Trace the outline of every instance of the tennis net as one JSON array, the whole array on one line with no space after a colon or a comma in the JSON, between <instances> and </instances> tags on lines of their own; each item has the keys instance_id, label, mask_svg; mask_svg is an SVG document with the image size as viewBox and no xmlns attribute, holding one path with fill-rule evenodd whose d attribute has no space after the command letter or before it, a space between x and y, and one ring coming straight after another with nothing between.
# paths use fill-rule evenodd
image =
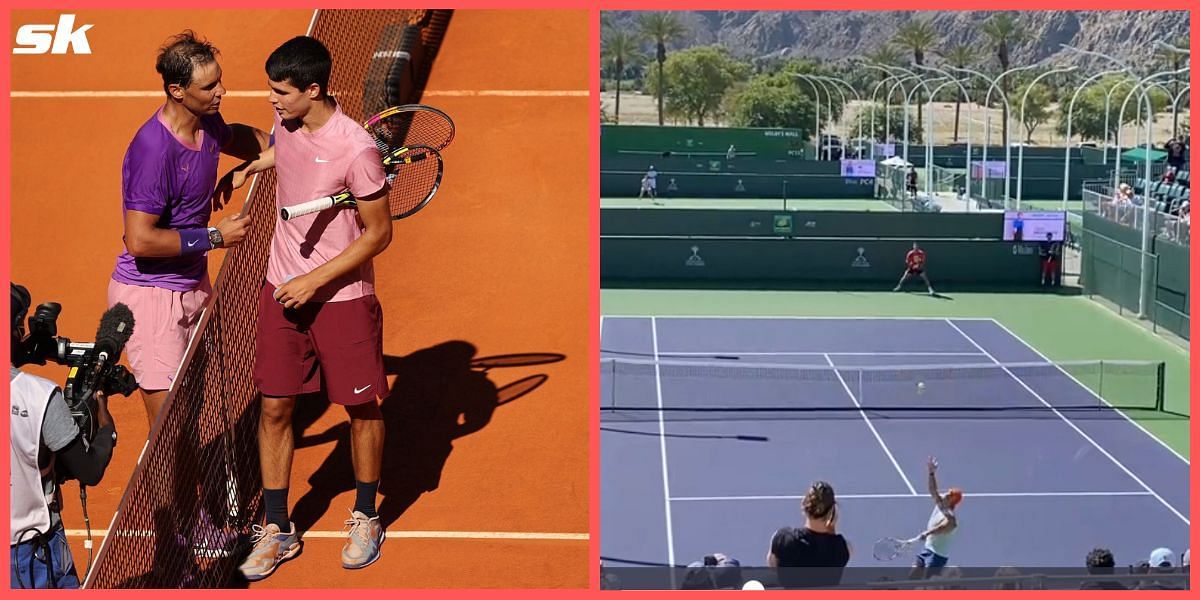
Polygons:
<instances>
[{"instance_id":1,"label":"tennis net","mask_svg":"<svg viewBox=\"0 0 1200 600\"><path fill-rule=\"evenodd\" d=\"M262 510L257 441L258 395L251 376L259 289L263 280L276 211L274 171L268 171L253 181L244 210L254 224L241 245L227 252L213 291L163 409L156 422L84 585L89 588L212 588L245 585L235 568L245 556L250 525L261 522ZM329 46L335 63L329 87L347 115L361 121L366 110L387 102L418 100L452 11L396 10L318 10L309 33ZM404 66L411 71L405 84L369 86L370 72L391 72L391 64L381 68L379 61L394 61L400 49L396 32L421 24L419 50L411 38L406 48L420 54L420 62Z\"/></svg>"},{"instance_id":2,"label":"tennis net","mask_svg":"<svg viewBox=\"0 0 1200 600\"><path fill-rule=\"evenodd\" d=\"M858 417L859 410L882 416L924 418L982 413L1024 415L1084 410L1115 414L1111 409L1161 411L1164 403L1165 363L1149 361L1091 361L1048 363L835 366L816 364L752 363L741 360L705 361L621 358L606 358L600 363L603 392L601 416L603 421L701 420L835 417L840 414Z\"/></svg>"}]
</instances>

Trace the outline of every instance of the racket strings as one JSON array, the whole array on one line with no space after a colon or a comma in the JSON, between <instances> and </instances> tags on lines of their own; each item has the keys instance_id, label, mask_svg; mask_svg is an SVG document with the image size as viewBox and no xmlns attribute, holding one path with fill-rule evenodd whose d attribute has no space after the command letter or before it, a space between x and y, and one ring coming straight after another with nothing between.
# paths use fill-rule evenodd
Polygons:
<instances>
[{"instance_id":1,"label":"racket strings","mask_svg":"<svg viewBox=\"0 0 1200 600\"><path fill-rule=\"evenodd\" d=\"M873 549L873 553L876 559L885 561L894 559L904 552L904 551L916 543L917 539L902 540L891 538L887 538L877 541Z\"/></svg>"},{"instance_id":2,"label":"racket strings","mask_svg":"<svg viewBox=\"0 0 1200 600\"><path fill-rule=\"evenodd\" d=\"M392 165L388 179L391 186L388 195L389 208L392 215L397 218L408 214L423 206L432 196L440 183L442 169L440 157L432 148L409 148L400 154Z\"/></svg>"},{"instance_id":3,"label":"racket strings","mask_svg":"<svg viewBox=\"0 0 1200 600\"><path fill-rule=\"evenodd\" d=\"M454 137L454 126L449 120L437 113L429 111L409 111L382 118L367 127L385 155L395 150L414 145L425 145L440 150L445 148Z\"/></svg>"}]
</instances>

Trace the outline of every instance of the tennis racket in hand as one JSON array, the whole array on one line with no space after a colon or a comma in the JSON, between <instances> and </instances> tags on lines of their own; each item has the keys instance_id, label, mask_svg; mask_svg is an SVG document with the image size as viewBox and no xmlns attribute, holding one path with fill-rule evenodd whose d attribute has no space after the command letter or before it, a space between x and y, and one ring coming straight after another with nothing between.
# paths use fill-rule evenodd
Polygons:
<instances>
[{"instance_id":1,"label":"tennis racket in hand","mask_svg":"<svg viewBox=\"0 0 1200 600\"><path fill-rule=\"evenodd\" d=\"M920 535L909 539L903 540L891 537L886 537L879 540L875 543L873 554L876 559L882 561L890 561L905 553L921 540Z\"/></svg>"},{"instance_id":2,"label":"tennis racket in hand","mask_svg":"<svg viewBox=\"0 0 1200 600\"><path fill-rule=\"evenodd\" d=\"M444 166L440 153L433 147L418 145L397 149L383 159L389 185L387 196L390 214L395 221L413 215L429 203L440 187ZM281 216L284 221L336 207L355 207L358 201L348 190L337 194L281 209Z\"/></svg>"}]
</instances>

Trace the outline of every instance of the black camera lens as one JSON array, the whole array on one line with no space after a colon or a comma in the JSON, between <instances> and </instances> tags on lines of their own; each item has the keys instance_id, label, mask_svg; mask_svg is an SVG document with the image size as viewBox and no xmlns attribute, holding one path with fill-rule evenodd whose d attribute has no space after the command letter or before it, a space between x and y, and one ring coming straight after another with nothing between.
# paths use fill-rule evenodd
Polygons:
<instances>
[{"instance_id":1,"label":"black camera lens","mask_svg":"<svg viewBox=\"0 0 1200 600\"><path fill-rule=\"evenodd\" d=\"M38 306L34 314L30 319L30 329L32 334L53 337L57 335L57 319L61 311L61 304L53 302L47 302Z\"/></svg>"}]
</instances>

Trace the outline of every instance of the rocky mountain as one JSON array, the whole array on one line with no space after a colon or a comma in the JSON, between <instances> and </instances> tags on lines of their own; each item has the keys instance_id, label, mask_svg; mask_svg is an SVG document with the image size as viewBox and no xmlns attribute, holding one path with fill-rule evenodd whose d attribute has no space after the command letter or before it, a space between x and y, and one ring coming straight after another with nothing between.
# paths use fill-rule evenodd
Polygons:
<instances>
[{"instance_id":1,"label":"rocky mountain","mask_svg":"<svg viewBox=\"0 0 1200 600\"><path fill-rule=\"evenodd\" d=\"M808 57L832 60L871 53L891 40L900 26L914 19L928 20L938 35L940 48L962 43L986 46L986 38L979 28L993 13L988 11L867 12L863 11L680 11L676 14L689 32L669 47L679 49L697 45L722 44L737 56L748 59L770 57ZM1072 64L1091 69L1107 65L1104 60L1062 50L1060 43L1116 56L1141 70L1150 66L1157 41L1173 42L1189 36L1188 13L1183 11L1021 11L1016 14L1019 24L1030 34L1029 40L1015 47L1012 56L1014 66L1048 59L1052 64ZM636 32L636 11L605 11L605 18L615 27ZM982 64L994 68L994 53L988 52Z\"/></svg>"}]
</instances>

